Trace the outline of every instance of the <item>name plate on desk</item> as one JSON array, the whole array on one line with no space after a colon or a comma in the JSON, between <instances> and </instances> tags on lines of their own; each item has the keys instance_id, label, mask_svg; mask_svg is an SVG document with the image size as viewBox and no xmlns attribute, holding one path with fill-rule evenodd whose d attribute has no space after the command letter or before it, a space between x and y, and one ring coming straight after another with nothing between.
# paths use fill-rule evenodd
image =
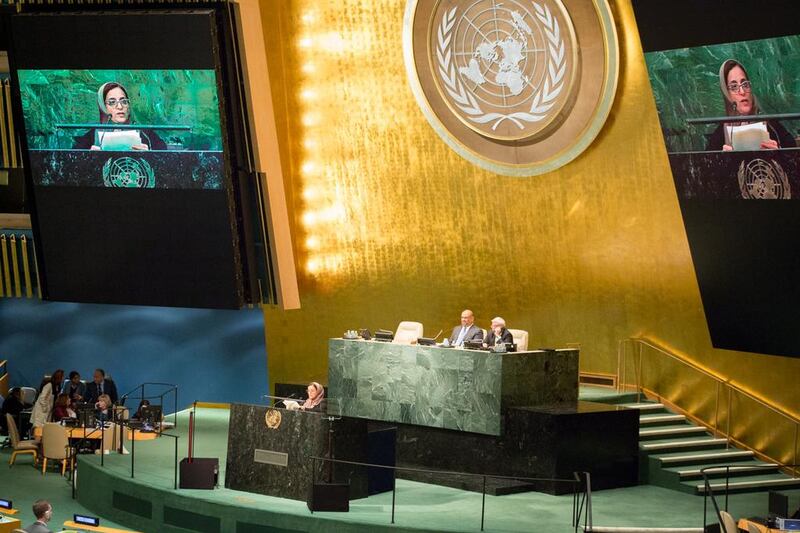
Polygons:
<instances>
[{"instance_id":1,"label":"name plate on desk","mask_svg":"<svg viewBox=\"0 0 800 533\"><path fill-rule=\"evenodd\" d=\"M506 407L542 405L577 401L578 388L578 350L566 350L499 353L428 346L393 344L331 338L329 342L329 389L328 412L335 415L435 427L493 435L502 435L502 412Z\"/></svg>"}]
</instances>

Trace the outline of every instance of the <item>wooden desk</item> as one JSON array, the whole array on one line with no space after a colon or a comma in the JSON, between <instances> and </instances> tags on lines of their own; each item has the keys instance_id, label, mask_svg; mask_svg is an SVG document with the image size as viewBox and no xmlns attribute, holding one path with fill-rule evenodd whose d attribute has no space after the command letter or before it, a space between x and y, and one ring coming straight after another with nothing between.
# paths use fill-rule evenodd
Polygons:
<instances>
[{"instance_id":1,"label":"wooden desk","mask_svg":"<svg viewBox=\"0 0 800 533\"><path fill-rule=\"evenodd\" d=\"M73 521L65 521L63 524L64 527L74 529L86 531L94 531L106 533L142 533L137 531L112 528L100 526L101 527L96 527L77 523Z\"/></svg>"},{"instance_id":2,"label":"wooden desk","mask_svg":"<svg viewBox=\"0 0 800 533\"><path fill-rule=\"evenodd\" d=\"M20 520L12 517L4 515L0 515L0 533L10 533L16 529L21 529L22 525Z\"/></svg>"},{"instance_id":3,"label":"wooden desk","mask_svg":"<svg viewBox=\"0 0 800 533\"><path fill-rule=\"evenodd\" d=\"M64 427L69 439L101 440L103 432L98 428L70 427ZM38 427L33 430L34 437L40 439L43 431L41 427ZM105 431L112 431L111 428Z\"/></svg>"}]
</instances>

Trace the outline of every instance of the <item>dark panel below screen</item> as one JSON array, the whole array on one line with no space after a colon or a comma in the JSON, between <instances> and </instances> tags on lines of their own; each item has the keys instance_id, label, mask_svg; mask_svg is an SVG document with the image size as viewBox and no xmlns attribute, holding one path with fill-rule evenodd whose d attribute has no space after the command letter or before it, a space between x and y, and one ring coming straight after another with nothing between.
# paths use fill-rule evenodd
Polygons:
<instances>
[{"instance_id":1,"label":"dark panel below screen","mask_svg":"<svg viewBox=\"0 0 800 533\"><path fill-rule=\"evenodd\" d=\"M241 308L240 288L241 280L237 273L226 195L223 191L124 189L84 187L35 187L37 211L47 215L38 217L40 246L43 254L47 299L62 301L215 308Z\"/></svg>"},{"instance_id":2,"label":"dark panel below screen","mask_svg":"<svg viewBox=\"0 0 800 533\"><path fill-rule=\"evenodd\" d=\"M712 44L759 39L800 33L800 3L795 0L769 0L759 4L735 0L633 0L634 11L644 53L648 52Z\"/></svg>"},{"instance_id":3,"label":"dark panel below screen","mask_svg":"<svg viewBox=\"0 0 800 533\"><path fill-rule=\"evenodd\" d=\"M800 240L800 206L796 201L766 200L682 200L681 205L685 226L713 345L718 348L796 357L800 356L800 330L797 320L800 309L800 254L797 244Z\"/></svg>"}]
</instances>

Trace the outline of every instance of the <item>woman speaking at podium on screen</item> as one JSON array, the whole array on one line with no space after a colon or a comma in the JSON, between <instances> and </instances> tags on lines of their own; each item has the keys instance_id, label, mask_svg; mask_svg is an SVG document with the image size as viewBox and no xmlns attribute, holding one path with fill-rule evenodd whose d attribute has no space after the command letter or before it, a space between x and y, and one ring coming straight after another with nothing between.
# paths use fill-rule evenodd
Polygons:
<instances>
[{"instance_id":1,"label":"woman speaking at podium on screen","mask_svg":"<svg viewBox=\"0 0 800 533\"><path fill-rule=\"evenodd\" d=\"M721 123L709 137L706 149L710 151L721 150L725 151L794 148L796 144L792 136L781 123L775 120L767 121ZM743 65L736 60L728 59L720 66L719 77L720 87L727 116L739 116L756 115L761 112L748 75Z\"/></svg>"},{"instance_id":2,"label":"woman speaking at podium on screen","mask_svg":"<svg viewBox=\"0 0 800 533\"><path fill-rule=\"evenodd\" d=\"M131 118L130 101L127 90L120 84L116 82L108 82L100 86L97 93L97 103L99 111L99 124L109 124L110 128L92 128L85 134L76 138L72 149L111 150L121 151L134 150L167 150L166 144L153 130L147 129L113 128L113 125L128 125L132 123Z\"/></svg>"}]
</instances>

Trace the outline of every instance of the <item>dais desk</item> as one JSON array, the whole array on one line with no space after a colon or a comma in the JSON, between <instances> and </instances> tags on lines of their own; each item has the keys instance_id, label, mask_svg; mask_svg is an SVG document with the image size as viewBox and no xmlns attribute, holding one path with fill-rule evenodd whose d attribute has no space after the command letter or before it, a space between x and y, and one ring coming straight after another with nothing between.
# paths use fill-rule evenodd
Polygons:
<instances>
[{"instance_id":1,"label":"dais desk","mask_svg":"<svg viewBox=\"0 0 800 533\"><path fill-rule=\"evenodd\" d=\"M96 527L78 523L73 521L65 521L63 524L64 527L69 528L76 530L83 531L93 531L105 533L140 533L140 532L107 527L100 526Z\"/></svg>"},{"instance_id":2,"label":"dais desk","mask_svg":"<svg viewBox=\"0 0 800 533\"><path fill-rule=\"evenodd\" d=\"M19 519L4 515L0 515L0 533L10 533L17 529L22 529L21 521Z\"/></svg>"},{"instance_id":3,"label":"dais desk","mask_svg":"<svg viewBox=\"0 0 800 533\"><path fill-rule=\"evenodd\" d=\"M550 405L577 401L579 351L574 349L546 350L505 353L357 340L329 339L328 414L457 430L498 436L502 434L502 413L508 407Z\"/></svg>"}]
</instances>

